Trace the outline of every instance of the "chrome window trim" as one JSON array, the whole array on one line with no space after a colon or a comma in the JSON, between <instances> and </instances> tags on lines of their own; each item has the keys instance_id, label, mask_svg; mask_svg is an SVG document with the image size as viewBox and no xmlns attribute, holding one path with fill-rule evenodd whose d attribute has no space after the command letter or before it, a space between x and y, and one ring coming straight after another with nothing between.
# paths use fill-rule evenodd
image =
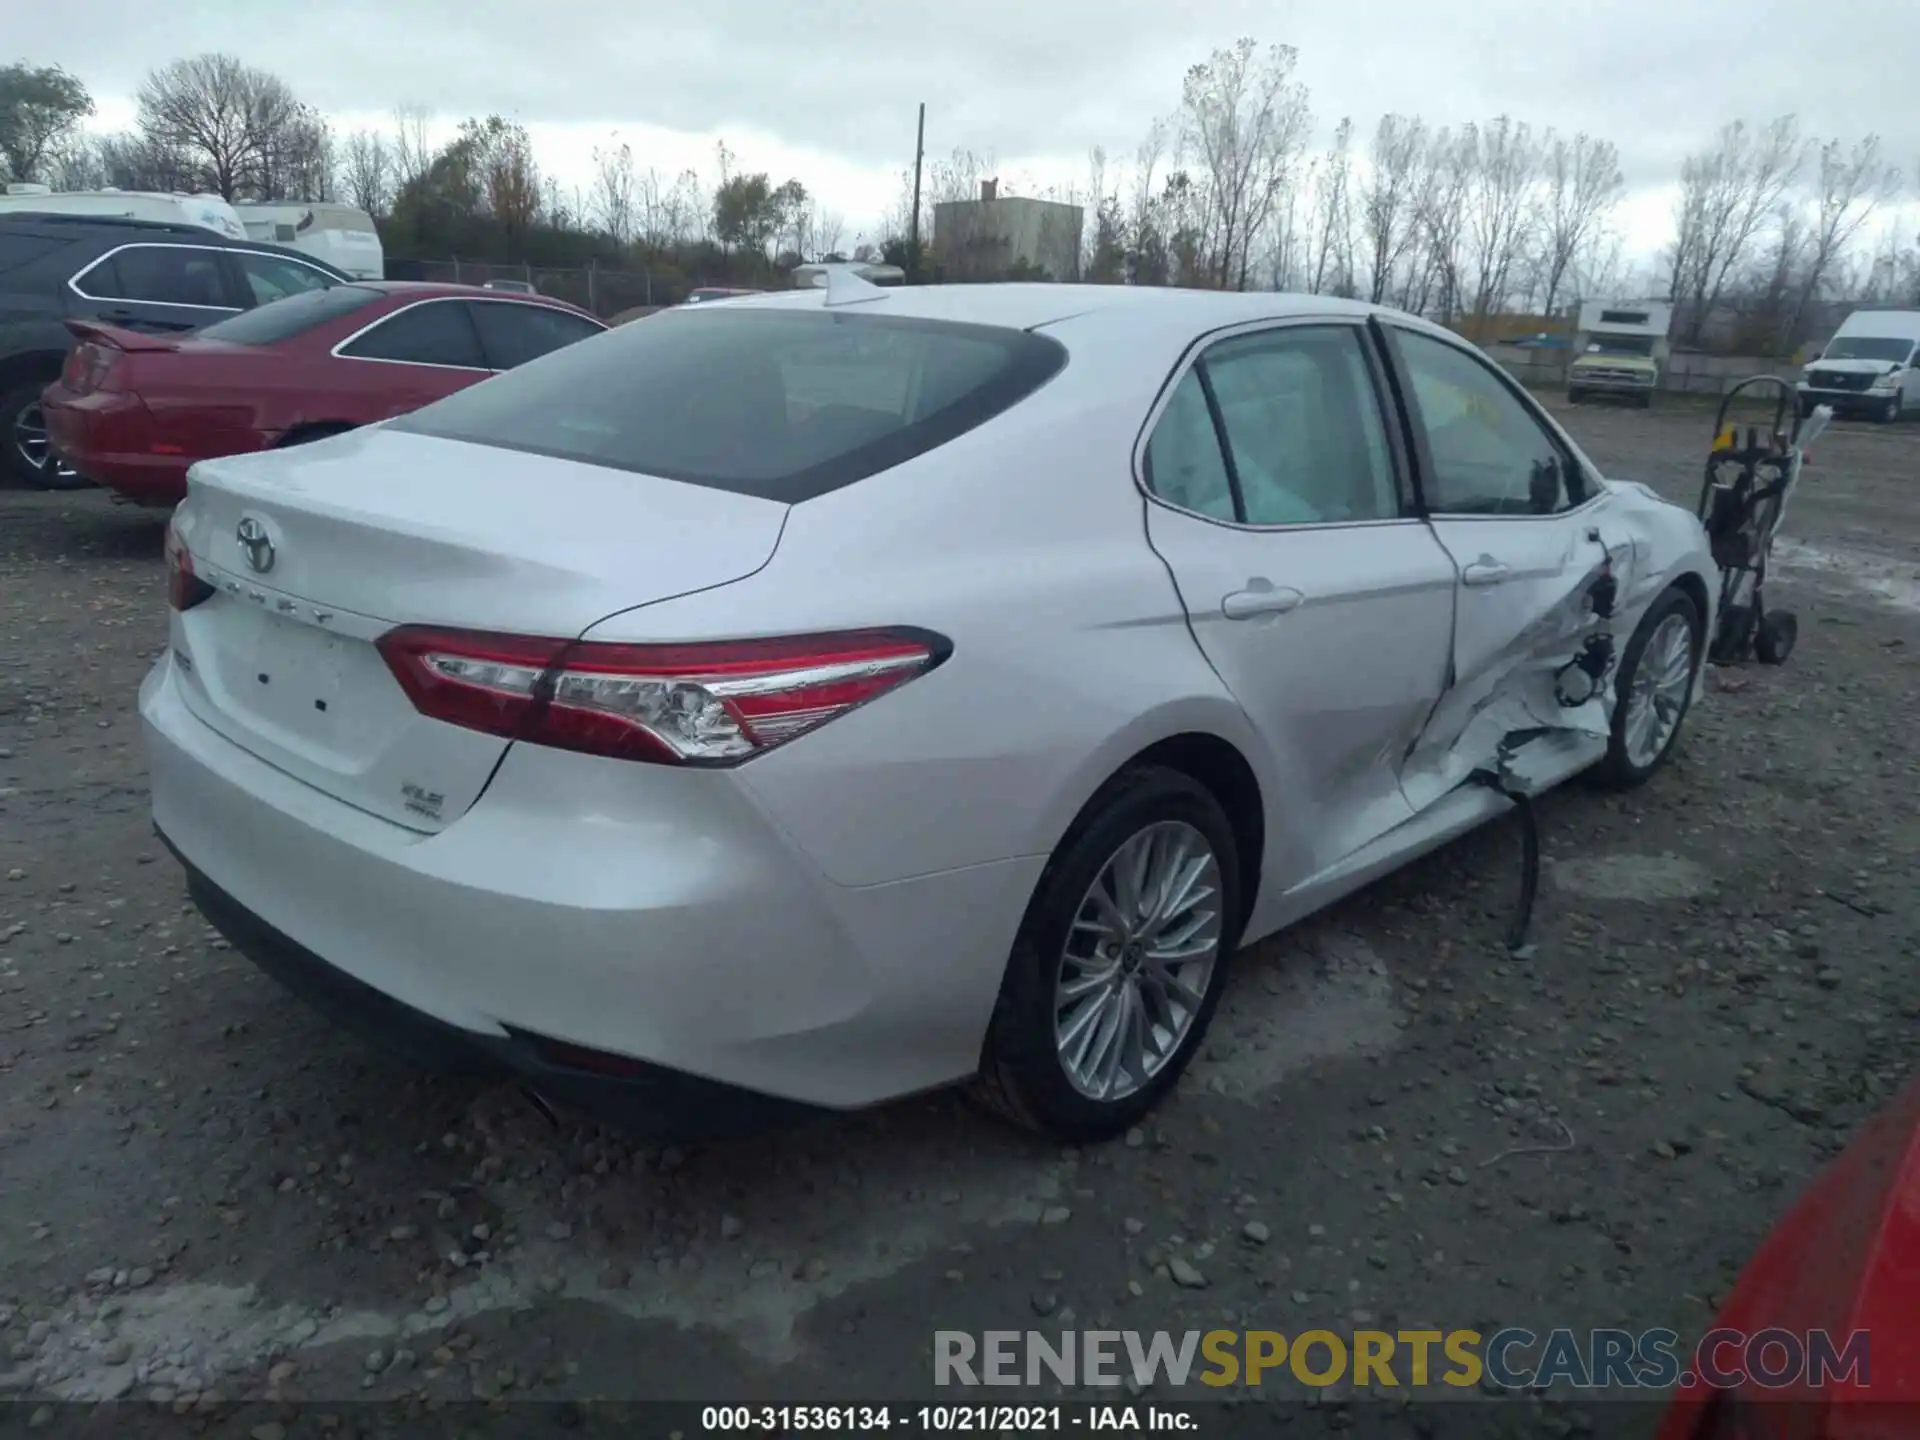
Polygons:
<instances>
[{"instance_id":1,"label":"chrome window trim","mask_svg":"<svg viewBox=\"0 0 1920 1440\"><path fill-rule=\"evenodd\" d=\"M611 328L598 320L555 305L541 303L536 299L512 296L504 292L490 295L441 295L424 297L393 310L362 327L335 344L328 354L333 358L361 363L403 365L418 368L432 368L472 374L503 374L489 366L474 367L433 362L408 361L381 357L343 354L346 348L381 326L411 311L427 305L442 303L487 303L556 311L575 318L592 320L603 334ZM476 343L480 344L484 355L484 345L476 331Z\"/></svg>"},{"instance_id":2,"label":"chrome window trim","mask_svg":"<svg viewBox=\"0 0 1920 1440\"><path fill-rule=\"evenodd\" d=\"M165 306L178 309L189 309L228 314L241 313L241 307L204 305L182 302L146 300L120 296L102 296L93 294L81 288L80 281L94 270L124 251L141 248L190 250L219 255L227 253L229 247L199 245L186 242L128 242L115 247L96 257L67 281L67 286L76 296L96 304L136 304Z\"/></svg>"},{"instance_id":3,"label":"chrome window trim","mask_svg":"<svg viewBox=\"0 0 1920 1440\"><path fill-rule=\"evenodd\" d=\"M1174 504L1153 490L1146 480L1145 459L1152 436L1175 391L1201 357L1219 343L1243 337L1297 328L1345 327L1358 332L1364 347L1370 316L1345 314L1325 315L1306 314L1246 321L1215 329L1194 338L1162 388L1135 443L1132 474L1137 489L1147 501L1167 511L1233 532L1273 534L1425 524L1424 516L1406 514L1366 519L1256 524L1220 518ZM1390 438L1386 436L1396 488L1404 484ZM1392 396L1380 395L1370 368L1369 383L1375 385L1377 405L1392 407Z\"/></svg>"}]
</instances>

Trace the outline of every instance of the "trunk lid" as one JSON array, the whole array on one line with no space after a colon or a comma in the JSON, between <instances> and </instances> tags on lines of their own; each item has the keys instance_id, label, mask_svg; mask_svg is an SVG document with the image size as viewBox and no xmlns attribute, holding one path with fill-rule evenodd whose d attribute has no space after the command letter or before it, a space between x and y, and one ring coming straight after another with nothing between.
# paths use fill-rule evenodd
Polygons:
<instances>
[{"instance_id":1,"label":"trunk lid","mask_svg":"<svg viewBox=\"0 0 1920 1440\"><path fill-rule=\"evenodd\" d=\"M454 821L479 797L508 742L419 715L374 646L378 636L403 623L571 639L613 612L740 580L766 564L778 542L787 508L782 504L595 466L372 428L299 447L195 465L174 531L214 596L172 617L172 643L188 708L226 738L283 771L369 813L429 834Z\"/></svg>"}]
</instances>

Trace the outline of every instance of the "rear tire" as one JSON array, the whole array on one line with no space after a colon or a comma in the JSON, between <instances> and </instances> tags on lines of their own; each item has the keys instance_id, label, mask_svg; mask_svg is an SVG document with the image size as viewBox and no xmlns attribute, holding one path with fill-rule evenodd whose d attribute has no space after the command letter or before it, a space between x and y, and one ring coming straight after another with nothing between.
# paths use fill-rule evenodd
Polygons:
<instances>
[{"instance_id":1,"label":"rear tire","mask_svg":"<svg viewBox=\"0 0 1920 1440\"><path fill-rule=\"evenodd\" d=\"M1776 666L1784 664L1792 653L1797 639L1797 618L1793 613L1782 611L1770 611L1765 616L1755 635L1755 656L1762 665Z\"/></svg>"},{"instance_id":2,"label":"rear tire","mask_svg":"<svg viewBox=\"0 0 1920 1440\"><path fill-rule=\"evenodd\" d=\"M73 490L90 488L91 483L55 458L47 442L45 424L41 408L41 393L57 376L50 375L20 384L0 395L0 451L0 471L19 485L42 490Z\"/></svg>"},{"instance_id":3,"label":"rear tire","mask_svg":"<svg viewBox=\"0 0 1920 1440\"><path fill-rule=\"evenodd\" d=\"M1154 765L1123 770L1090 804L1057 848L1040 879L1014 943L983 1050L975 1097L1003 1117L1069 1144L1111 1139L1139 1121L1172 1089L1202 1042L1222 992L1241 928L1241 862L1232 826L1214 794L1182 772ZM1174 905L1152 920L1128 902L1137 893L1168 895L1153 877L1158 872L1173 878ZM1096 918L1123 919L1130 908L1138 925L1097 932ZM1122 863L1148 877L1144 884L1114 884ZM1155 955L1197 947L1196 953L1157 965Z\"/></svg>"},{"instance_id":4,"label":"rear tire","mask_svg":"<svg viewBox=\"0 0 1920 1440\"><path fill-rule=\"evenodd\" d=\"M1698 679L1705 631L1698 607L1685 591L1671 587L1652 603L1627 645L1615 681L1615 704L1606 758L1590 774L1593 782L1607 789L1623 791L1641 786L1667 762L1680 737ZM1644 705L1655 704L1657 714L1670 702L1653 700L1652 694L1664 694L1660 682L1669 676L1675 662L1676 627L1684 627L1687 685L1677 699L1677 712L1671 713L1671 728L1649 753L1639 742L1646 737L1639 729Z\"/></svg>"}]
</instances>

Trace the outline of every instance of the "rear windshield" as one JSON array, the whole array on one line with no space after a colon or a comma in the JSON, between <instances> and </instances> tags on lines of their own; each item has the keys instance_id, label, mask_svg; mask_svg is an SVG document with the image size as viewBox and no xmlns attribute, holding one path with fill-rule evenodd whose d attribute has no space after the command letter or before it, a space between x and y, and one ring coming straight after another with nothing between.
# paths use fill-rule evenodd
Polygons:
<instances>
[{"instance_id":1,"label":"rear windshield","mask_svg":"<svg viewBox=\"0 0 1920 1440\"><path fill-rule=\"evenodd\" d=\"M381 292L351 285L339 285L321 289L309 290L275 300L202 329L198 336L241 345L270 345L298 336L320 325L344 317L384 297Z\"/></svg>"},{"instance_id":2,"label":"rear windshield","mask_svg":"<svg viewBox=\"0 0 1920 1440\"><path fill-rule=\"evenodd\" d=\"M1020 330L904 317L716 305L710 310L671 311L571 346L390 423L393 429L612 467L793 504L851 483L945 444L1023 399L1058 373L1067 357L1059 343Z\"/></svg>"}]
</instances>

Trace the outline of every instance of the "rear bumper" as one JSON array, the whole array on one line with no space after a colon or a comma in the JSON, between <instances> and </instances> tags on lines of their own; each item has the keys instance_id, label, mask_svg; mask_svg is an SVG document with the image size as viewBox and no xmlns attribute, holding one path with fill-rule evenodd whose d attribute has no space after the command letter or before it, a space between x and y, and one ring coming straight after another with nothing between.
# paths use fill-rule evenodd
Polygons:
<instances>
[{"instance_id":1,"label":"rear bumper","mask_svg":"<svg viewBox=\"0 0 1920 1440\"><path fill-rule=\"evenodd\" d=\"M486 1056L551 1094L644 1128L656 1096L677 1107L695 1078L790 1105L852 1109L963 1078L974 1070L1014 927L1044 858L984 865L854 890L830 883L726 774L634 766L530 746L511 747L479 802L439 833L426 836L350 807L268 765L207 726L187 707L169 654L147 676L140 702L156 826L188 868L196 899L261 966L349 996L362 1020L422 1017L435 1041L410 1028L435 1060L447 1049ZM535 1038L639 1063L613 1094L572 1065L537 1067ZM702 1129L706 1118L669 1114L653 1120Z\"/></svg>"},{"instance_id":2,"label":"rear bumper","mask_svg":"<svg viewBox=\"0 0 1920 1440\"><path fill-rule=\"evenodd\" d=\"M186 473L194 457L150 453L152 416L138 397L127 392L105 391L76 396L57 382L44 392L42 407L53 452L81 475L140 504L171 507L186 495Z\"/></svg>"},{"instance_id":3,"label":"rear bumper","mask_svg":"<svg viewBox=\"0 0 1920 1440\"><path fill-rule=\"evenodd\" d=\"M659 1141L685 1141L746 1135L824 1113L814 1107L629 1059L575 1051L529 1034L486 1035L447 1024L351 976L272 927L202 873L160 831L160 837L185 868L189 898L208 922L252 963L337 1024L405 1061L518 1081L548 1101Z\"/></svg>"}]
</instances>

